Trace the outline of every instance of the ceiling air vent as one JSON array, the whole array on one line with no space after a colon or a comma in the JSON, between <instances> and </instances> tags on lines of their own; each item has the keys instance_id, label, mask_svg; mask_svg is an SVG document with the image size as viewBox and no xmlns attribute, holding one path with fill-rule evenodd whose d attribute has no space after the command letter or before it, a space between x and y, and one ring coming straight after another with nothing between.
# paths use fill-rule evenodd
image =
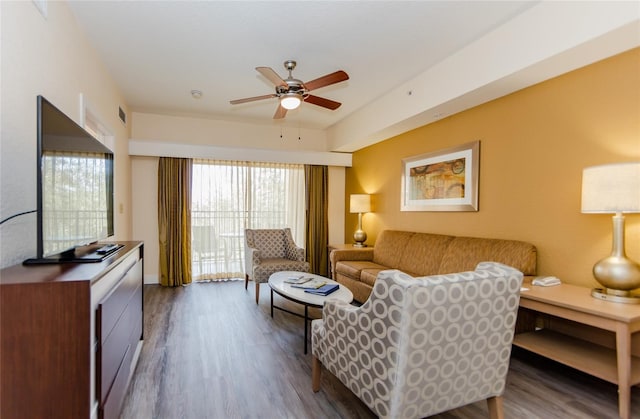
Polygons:
<instances>
[{"instance_id":1,"label":"ceiling air vent","mask_svg":"<svg viewBox=\"0 0 640 419\"><path fill-rule=\"evenodd\" d=\"M119 117L123 124L126 126L126 115L124 111L120 106L119 109Z\"/></svg>"}]
</instances>

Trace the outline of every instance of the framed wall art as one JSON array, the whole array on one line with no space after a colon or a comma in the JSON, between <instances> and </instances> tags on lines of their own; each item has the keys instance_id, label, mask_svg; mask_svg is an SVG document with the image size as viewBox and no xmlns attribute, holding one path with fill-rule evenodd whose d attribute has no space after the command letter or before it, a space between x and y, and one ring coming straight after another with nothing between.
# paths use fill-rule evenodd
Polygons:
<instances>
[{"instance_id":1,"label":"framed wall art","mask_svg":"<svg viewBox=\"0 0 640 419\"><path fill-rule=\"evenodd\" d=\"M479 156L480 148L480 140L455 147L402 159L401 211L478 211Z\"/></svg>"}]
</instances>

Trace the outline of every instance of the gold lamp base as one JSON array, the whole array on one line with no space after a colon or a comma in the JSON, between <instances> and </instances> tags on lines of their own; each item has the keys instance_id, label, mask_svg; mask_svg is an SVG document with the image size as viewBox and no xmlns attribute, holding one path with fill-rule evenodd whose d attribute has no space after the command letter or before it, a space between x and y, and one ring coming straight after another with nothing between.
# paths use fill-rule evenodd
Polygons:
<instances>
[{"instance_id":1,"label":"gold lamp base","mask_svg":"<svg viewBox=\"0 0 640 419\"><path fill-rule=\"evenodd\" d=\"M619 303L632 304L640 304L640 296L635 296L630 294L629 292L621 293L615 290L615 294L608 293L607 289L601 288L594 288L591 292L591 296L597 299Z\"/></svg>"},{"instance_id":2,"label":"gold lamp base","mask_svg":"<svg viewBox=\"0 0 640 419\"><path fill-rule=\"evenodd\" d=\"M631 294L631 291L640 287L640 265L634 261L627 258L624 249L624 217L621 213L617 213L613 218L613 236L612 251L611 255L597 262L593 268L593 272L595 279L605 288L597 288L593 289L591 295L595 298L619 303L634 304L640 304L640 298Z\"/></svg>"},{"instance_id":3,"label":"gold lamp base","mask_svg":"<svg viewBox=\"0 0 640 419\"><path fill-rule=\"evenodd\" d=\"M365 242L367 238L367 234L363 230L359 229L354 233L354 238L355 244L354 242L353 247L362 248L368 246L363 242Z\"/></svg>"},{"instance_id":4,"label":"gold lamp base","mask_svg":"<svg viewBox=\"0 0 640 419\"><path fill-rule=\"evenodd\" d=\"M367 239L367 235L366 232L362 230L362 213L358 213L358 228L355 232L353 237L355 242L352 247L361 248L366 247L368 246L364 243Z\"/></svg>"}]
</instances>

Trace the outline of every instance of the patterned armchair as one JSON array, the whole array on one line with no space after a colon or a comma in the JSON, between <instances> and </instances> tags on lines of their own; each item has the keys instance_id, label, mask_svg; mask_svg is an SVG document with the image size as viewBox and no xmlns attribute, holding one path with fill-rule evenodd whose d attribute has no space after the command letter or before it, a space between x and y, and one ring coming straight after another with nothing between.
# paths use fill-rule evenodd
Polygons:
<instances>
[{"instance_id":1,"label":"patterned armchair","mask_svg":"<svg viewBox=\"0 0 640 419\"><path fill-rule=\"evenodd\" d=\"M332 373L352 391L381 418L421 418L487 399L490 418L503 418L502 395L505 387L523 274L508 266L492 262L481 262L474 271L415 278L396 270L383 271L379 273L370 297L360 308L333 300L325 302L322 320L312 321L312 386L314 391L319 391L321 365Z\"/></svg>"},{"instance_id":2,"label":"patterned armchair","mask_svg":"<svg viewBox=\"0 0 640 419\"><path fill-rule=\"evenodd\" d=\"M255 282L255 292L256 304L258 304L260 284L268 281L271 274L281 271L292 271L309 272L309 263L305 261L305 253L304 249L297 247L292 237L290 228L282 229L245 229L245 290L250 279Z\"/></svg>"}]
</instances>

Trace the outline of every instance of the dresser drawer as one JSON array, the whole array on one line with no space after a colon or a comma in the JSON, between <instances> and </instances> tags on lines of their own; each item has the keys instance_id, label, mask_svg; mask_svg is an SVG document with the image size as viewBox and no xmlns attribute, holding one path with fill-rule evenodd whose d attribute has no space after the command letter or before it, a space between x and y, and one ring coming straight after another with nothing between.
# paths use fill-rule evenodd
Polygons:
<instances>
[{"instance_id":1,"label":"dresser drawer","mask_svg":"<svg viewBox=\"0 0 640 419\"><path fill-rule=\"evenodd\" d=\"M96 362L96 395L102 406L108 401L113 406L112 394L124 391L118 383L123 379L119 376L126 371L127 379L129 374L132 354L141 337L142 331L142 261L138 261L124 276L116 286L98 305L96 318L98 322L96 326L98 347Z\"/></svg>"},{"instance_id":2,"label":"dresser drawer","mask_svg":"<svg viewBox=\"0 0 640 419\"><path fill-rule=\"evenodd\" d=\"M100 413L100 419L117 419L119 416L120 408L126 394L127 382L130 370L129 367L130 366L135 348L129 345L126 349L124 356L121 363L117 369L112 388L113 390L109 395L102 405Z\"/></svg>"},{"instance_id":3,"label":"dresser drawer","mask_svg":"<svg viewBox=\"0 0 640 419\"><path fill-rule=\"evenodd\" d=\"M139 286L141 285L140 279L142 275L142 261L138 260L124 275L117 285L112 289L110 293L103 298L98 305L97 328L98 343L102 344L109 335Z\"/></svg>"}]
</instances>

